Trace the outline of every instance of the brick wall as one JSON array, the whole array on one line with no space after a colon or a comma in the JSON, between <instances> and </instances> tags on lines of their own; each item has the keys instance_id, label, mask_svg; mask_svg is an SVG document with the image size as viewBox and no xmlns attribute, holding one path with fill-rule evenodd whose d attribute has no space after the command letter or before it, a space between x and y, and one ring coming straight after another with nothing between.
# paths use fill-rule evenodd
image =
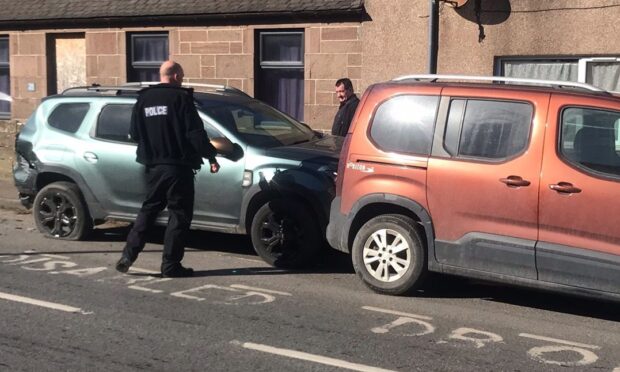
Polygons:
<instances>
[{"instance_id":1,"label":"brick wall","mask_svg":"<svg viewBox=\"0 0 620 372\"><path fill-rule=\"evenodd\" d=\"M10 65L11 95L13 99L12 110L12 118L23 120L28 117L40 101L40 98L45 96L47 91L46 43L46 39L45 32L20 32L10 34Z\"/></svg>"},{"instance_id":2,"label":"brick wall","mask_svg":"<svg viewBox=\"0 0 620 372\"><path fill-rule=\"evenodd\" d=\"M331 129L333 118L337 109L338 102L334 92L337 79L347 77L352 80L354 88L359 95L360 91L362 59L362 43L359 36L361 28L356 24L348 25L323 25L306 27L305 40L305 121L315 128L326 130Z\"/></svg>"},{"instance_id":3,"label":"brick wall","mask_svg":"<svg viewBox=\"0 0 620 372\"><path fill-rule=\"evenodd\" d=\"M126 35L124 31L103 31L96 30L92 31L87 31L85 35L86 43L86 79L88 84L97 83L104 86L108 85L117 85L126 82Z\"/></svg>"},{"instance_id":4,"label":"brick wall","mask_svg":"<svg viewBox=\"0 0 620 372\"><path fill-rule=\"evenodd\" d=\"M254 91L253 52L253 30L247 27L228 27L224 28L180 28L170 33L171 57L184 67L185 78L188 82L227 85L241 89L253 96Z\"/></svg>"}]
</instances>

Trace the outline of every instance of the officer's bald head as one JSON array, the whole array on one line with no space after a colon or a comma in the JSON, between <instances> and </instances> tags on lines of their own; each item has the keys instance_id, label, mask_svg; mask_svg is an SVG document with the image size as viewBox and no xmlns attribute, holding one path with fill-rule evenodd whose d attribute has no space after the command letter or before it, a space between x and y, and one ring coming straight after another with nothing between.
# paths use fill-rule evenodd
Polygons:
<instances>
[{"instance_id":1,"label":"officer's bald head","mask_svg":"<svg viewBox=\"0 0 620 372\"><path fill-rule=\"evenodd\" d=\"M177 85L181 85L183 81L184 74L183 69L180 64L171 60L163 62L160 68L160 81L163 83L167 83Z\"/></svg>"}]
</instances>

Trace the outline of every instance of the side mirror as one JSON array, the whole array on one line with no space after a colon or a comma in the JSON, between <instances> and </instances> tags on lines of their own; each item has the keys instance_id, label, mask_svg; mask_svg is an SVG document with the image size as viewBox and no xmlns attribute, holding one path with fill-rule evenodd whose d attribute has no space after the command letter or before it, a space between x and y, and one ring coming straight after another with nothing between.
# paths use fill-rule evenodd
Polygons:
<instances>
[{"instance_id":1,"label":"side mirror","mask_svg":"<svg viewBox=\"0 0 620 372\"><path fill-rule=\"evenodd\" d=\"M236 162L244 156L243 149L237 144L233 144L228 138L222 137L218 137L210 140L211 144L216 148L217 152L226 158Z\"/></svg>"}]
</instances>

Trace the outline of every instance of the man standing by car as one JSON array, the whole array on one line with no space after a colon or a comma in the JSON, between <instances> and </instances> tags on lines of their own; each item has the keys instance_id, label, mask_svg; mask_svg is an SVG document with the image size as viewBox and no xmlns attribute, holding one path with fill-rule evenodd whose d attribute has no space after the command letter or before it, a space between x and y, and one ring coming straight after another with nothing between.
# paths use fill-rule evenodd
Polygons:
<instances>
[{"instance_id":1,"label":"man standing by car","mask_svg":"<svg viewBox=\"0 0 620 372\"><path fill-rule=\"evenodd\" d=\"M351 80L347 78L342 78L336 81L335 87L336 87L335 91L340 104L339 108L335 116L331 133L338 136L346 136L351 122L359 103L359 98L355 95Z\"/></svg>"},{"instance_id":2,"label":"man standing by car","mask_svg":"<svg viewBox=\"0 0 620 372\"><path fill-rule=\"evenodd\" d=\"M181 262L184 255L185 241L193 216L194 192L194 172L201 167L203 157L209 160L211 173L217 173L220 167L215 158L216 150L211 144L195 106L192 89L181 88L184 75L182 67L174 61L165 61L160 68L160 84L141 90L133 111L130 130L130 136L138 143L136 161L146 166L147 192L145 200L128 237L122 256L115 266L117 270L124 273L128 270L144 247L148 230L152 227L159 213L168 206L169 218L165 234L161 271L163 277L188 277L193 275L193 269L182 267Z\"/></svg>"}]
</instances>

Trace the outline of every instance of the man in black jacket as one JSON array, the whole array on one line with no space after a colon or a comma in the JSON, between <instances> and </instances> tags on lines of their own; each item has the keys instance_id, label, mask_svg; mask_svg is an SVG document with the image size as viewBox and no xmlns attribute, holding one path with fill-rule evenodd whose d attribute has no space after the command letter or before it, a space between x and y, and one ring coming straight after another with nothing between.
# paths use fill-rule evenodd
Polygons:
<instances>
[{"instance_id":1,"label":"man in black jacket","mask_svg":"<svg viewBox=\"0 0 620 372\"><path fill-rule=\"evenodd\" d=\"M349 127L359 103L359 99L354 93L353 86L351 80L347 78L341 78L335 83L337 97L340 103L339 108L335 116L331 133L338 136L346 136L348 132Z\"/></svg>"},{"instance_id":2,"label":"man in black jacket","mask_svg":"<svg viewBox=\"0 0 620 372\"><path fill-rule=\"evenodd\" d=\"M181 262L184 255L185 241L193 216L194 192L194 175L203 163L202 157L209 159L211 173L217 173L220 167L215 158L216 150L211 144L195 106L192 90L181 87L184 75L182 67L174 61L165 61L160 68L160 84L141 90L133 111L130 130L131 137L138 143L136 161L145 166L147 182L147 195L129 235L121 258L116 265L116 270L126 273L144 247L148 230L154 223L159 213L167 206L169 217L164 239L164 245L161 269L162 277L188 277L193 275L193 269L182 267Z\"/></svg>"}]
</instances>

